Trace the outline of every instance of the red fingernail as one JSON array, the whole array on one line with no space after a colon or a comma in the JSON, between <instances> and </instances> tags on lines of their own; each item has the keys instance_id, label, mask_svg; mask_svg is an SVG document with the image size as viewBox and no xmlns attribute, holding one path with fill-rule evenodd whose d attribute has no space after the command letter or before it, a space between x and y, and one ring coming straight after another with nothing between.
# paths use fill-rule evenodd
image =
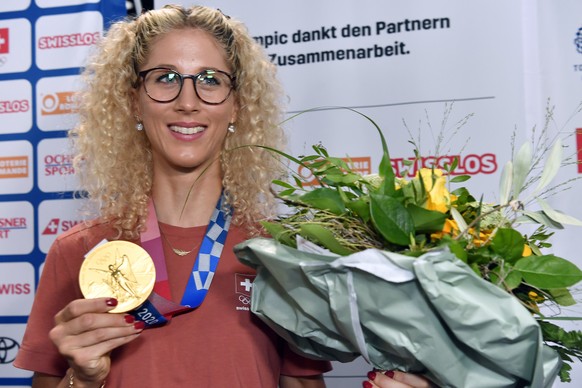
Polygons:
<instances>
[{"instance_id":1,"label":"red fingernail","mask_svg":"<svg viewBox=\"0 0 582 388\"><path fill-rule=\"evenodd\" d=\"M392 378L394 377L394 371L390 371L392 370L388 371L385 371L384 373L387 377Z\"/></svg>"},{"instance_id":2,"label":"red fingernail","mask_svg":"<svg viewBox=\"0 0 582 388\"><path fill-rule=\"evenodd\" d=\"M374 379L375 381L376 376L376 372L372 371L368 372L367 375L368 379L373 381Z\"/></svg>"},{"instance_id":3,"label":"red fingernail","mask_svg":"<svg viewBox=\"0 0 582 388\"><path fill-rule=\"evenodd\" d=\"M133 323L135 322L135 318L131 315L125 315L124 318L125 322L129 324Z\"/></svg>"},{"instance_id":4,"label":"red fingernail","mask_svg":"<svg viewBox=\"0 0 582 388\"><path fill-rule=\"evenodd\" d=\"M371 388L374 386L368 381L364 381L362 385L363 387L364 388Z\"/></svg>"},{"instance_id":5,"label":"red fingernail","mask_svg":"<svg viewBox=\"0 0 582 388\"><path fill-rule=\"evenodd\" d=\"M113 298L110 298L106 300L106 305L109 306L117 306L118 304L118 303L117 299Z\"/></svg>"},{"instance_id":6,"label":"red fingernail","mask_svg":"<svg viewBox=\"0 0 582 388\"><path fill-rule=\"evenodd\" d=\"M134 328L137 330L143 330L145 327L145 322L141 321L138 321L134 323Z\"/></svg>"}]
</instances>

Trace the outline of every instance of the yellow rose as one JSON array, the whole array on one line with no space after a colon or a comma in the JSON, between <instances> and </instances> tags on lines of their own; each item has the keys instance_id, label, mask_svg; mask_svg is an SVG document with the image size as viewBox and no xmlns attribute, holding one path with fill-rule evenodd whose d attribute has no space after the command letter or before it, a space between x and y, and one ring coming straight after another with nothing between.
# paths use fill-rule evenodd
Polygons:
<instances>
[{"instance_id":1,"label":"yellow rose","mask_svg":"<svg viewBox=\"0 0 582 388\"><path fill-rule=\"evenodd\" d=\"M522 257L527 257L532 255L532 251L528 244L524 244L523 253L522 252Z\"/></svg>"},{"instance_id":2,"label":"yellow rose","mask_svg":"<svg viewBox=\"0 0 582 388\"><path fill-rule=\"evenodd\" d=\"M433 169L423 168L418 173L420 176L428 197L424 207L428 209L446 213L449 209L451 201L449 192L446 188L446 178L443 174L443 171L439 169Z\"/></svg>"},{"instance_id":3,"label":"yellow rose","mask_svg":"<svg viewBox=\"0 0 582 388\"><path fill-rule=\"evenodd\" d=\"M441 232L432 233L430 237L434 240L441 240L444 235L448 235L455 236L459 233L459 228L455 220L450 219L446 219Z\"/></svg>"}]
</instances>

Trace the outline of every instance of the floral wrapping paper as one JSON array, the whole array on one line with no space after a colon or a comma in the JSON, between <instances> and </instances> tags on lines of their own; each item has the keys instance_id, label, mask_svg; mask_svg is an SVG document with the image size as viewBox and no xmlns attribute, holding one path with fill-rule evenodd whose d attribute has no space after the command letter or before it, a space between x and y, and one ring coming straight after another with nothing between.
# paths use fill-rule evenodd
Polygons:
<instances>
[{"instance_id":1,"label":"floral wrapping paper","mask_svg":"<svg viewBox=\"0 0 582 388\"><path fill-rule=\"evenodd\" d=\"M333 257L299 251L267 238L255 238L235 246L235 252L241 262L257 269L257 276L253 285L251 310L300 353L312 358L348 362L361 356L374 367L384 370L396 369L422 374L440 387L551 387L561 365L558 354L543 343L539 325L515 297L479 277L465 264L445 249L429 252L417 259L391 252L371 249L342 257Z\"/></svg>"}]
</instances>

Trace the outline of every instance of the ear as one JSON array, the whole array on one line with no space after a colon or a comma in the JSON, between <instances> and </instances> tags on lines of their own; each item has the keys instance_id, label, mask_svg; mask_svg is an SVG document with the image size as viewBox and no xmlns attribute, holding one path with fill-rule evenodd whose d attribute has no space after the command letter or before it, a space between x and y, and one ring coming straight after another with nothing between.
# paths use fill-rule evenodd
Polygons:
<instances>
[{"instance_id":1,"label":"ear","mask_svg":"<svg viewBox=\"0 0 582 388\"><path fill-rule=\"evenodd\" d=\"M238 101L235 100L235 102L233 106L233 111L231 115L230 123L235 123L238 115L239 106Z\"/></svg>"},{"instance_id":2,"label":"ear","mask_svg":"<svg viewBox=\"0 0 582 388\"><path fill-rule=\"evenodd\" d=\"M133 87L130 91L130 95L131 109L134 114L135 117L137 117L141 118L141 110L139 102L139 89Z\"/></svg>"}]
</instances>

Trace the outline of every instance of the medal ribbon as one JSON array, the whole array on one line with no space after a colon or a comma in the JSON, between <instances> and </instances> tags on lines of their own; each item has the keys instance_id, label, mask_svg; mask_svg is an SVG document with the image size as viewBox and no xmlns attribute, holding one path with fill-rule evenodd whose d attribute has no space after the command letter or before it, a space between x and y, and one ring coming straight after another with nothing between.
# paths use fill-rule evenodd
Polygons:
<instances>
[{"instance_id":1,"label":"medal ribbon","mask_svg":"<svg viewBox=\"0 0 582 388\"><path fill-rule=\"evenodd\" d=\"M168 276L160 231L153 201L150 199L148 206L148 217L146 221L146 231L141 234L141 245L152 257L156 271L156 281L153 292L145 303L130 313L137 319L143 320L147 326L160 325L170 320L172 316L182 312L189 311L201 305L207 293L213 279L226 239L231 219L230 211L223 211L224 196L222 194L211 216L202 244L200 248L180 304L174 303L171 298Z\"/></svg>"}]
</instances>

